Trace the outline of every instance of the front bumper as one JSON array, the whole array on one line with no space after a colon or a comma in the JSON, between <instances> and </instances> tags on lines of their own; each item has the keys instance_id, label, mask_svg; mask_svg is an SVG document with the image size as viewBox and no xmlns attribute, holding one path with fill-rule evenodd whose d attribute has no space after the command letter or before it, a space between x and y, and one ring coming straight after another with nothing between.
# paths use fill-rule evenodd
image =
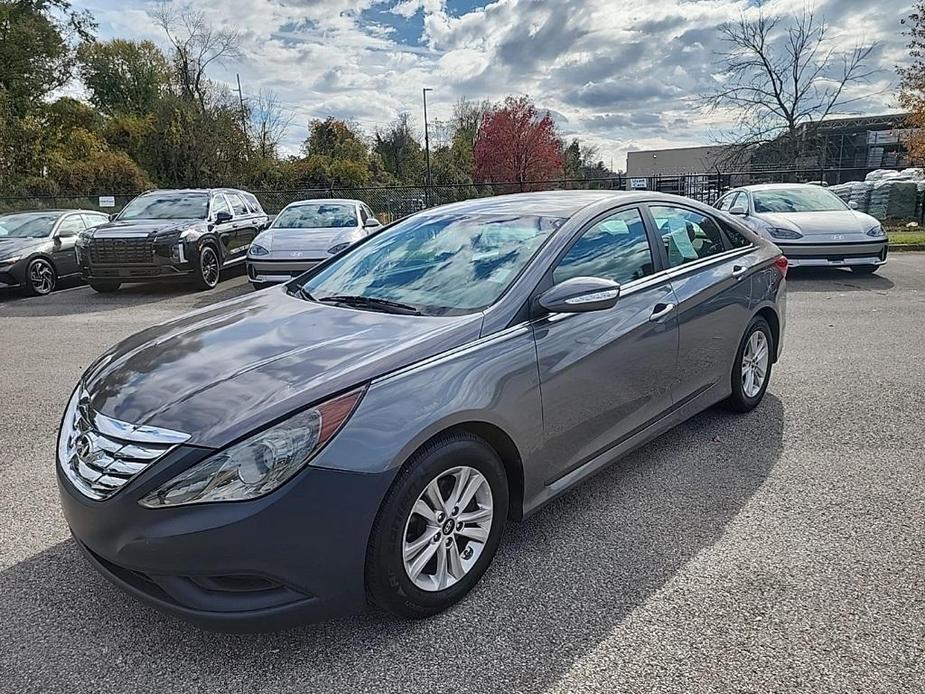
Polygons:
<instances>
[{"instance_id":1,"label":"front bumper","mask_svg":"<svg viewBox=\"0 0 925 694\"><path fill-rule=\"evenodd\" d=\"M248 257L246 262L248 278L254 283L271 284L286 282L316 267L328 258L322 258L293 260L289 259L282 260L264 259L257 257Z\"/></svg>"},{"instance_id":2,"label":"front bumper","mask_svg":"<svg viewBox=\"0 0 925 694\"><path fill-rule=\"evenodd\" d=\"M364 575L367 544L375 515L395 473L365 474L308 467L275 492L254 501L215 503L163 509L146 509L137 503L143 495L209 454L203 449L180 447L148 471L141 473L113 496L100 502L89 499L75 489L56 464L63 513L73 535L93 565L114 584L151 605L208 629L223 631L265 631L362 611L366 604Z\"/></svg>"},{"instance_id":3,"label":"front bumper","mask_svg":"<svg viewBox=\"0 0 925 694\"><path fill-rule=\"evenodd\" d=\"M880 241L870 242L815 244L788 244L775 240L775 244L779 247L787 259L790 267L833 267L865 265L883 265L887 259L887 239Z\"/></svg>"},{"instance_id":4,"label":"front bumper","mask_svg":"<svg viewBox=\"0 0 925 694\"><path fill-rule=\"evenodd\" d=\"M8 263L0 266L0 288L16 288L22 286L25 282L28 263L28 259L24 258L14 263Z\"/></svg>"},{"instance_id":5,"label":"front bumper","mask_svg":"<svg viewBox=\"0 0 925 694\"><path fill-rule=\"evenodd\" d=\"M195 243L181 241L177 238L157 239L105 239L92 239L89 245L77 248L77 256L82 278L87 281L97 280L127 282L166 281L187 279L198 273L198 249ZM117 245L118 241L126 241L125 246ZM95 249L92 244L100 244Z\"/></svg>"}]
</instances>

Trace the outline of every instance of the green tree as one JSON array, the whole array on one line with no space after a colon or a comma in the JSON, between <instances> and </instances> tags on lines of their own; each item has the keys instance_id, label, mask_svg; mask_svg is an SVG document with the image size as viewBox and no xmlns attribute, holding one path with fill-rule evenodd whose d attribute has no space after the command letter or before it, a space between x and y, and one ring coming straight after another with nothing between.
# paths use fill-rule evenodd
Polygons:
<instances>
[{"instance_id":1,"label":"green tree","mask_svg":"<svg viewBox=\"0 0 925 694\"><path fill-rule=\"evenodd\" d=\"M136 42L118 39L106 42L90 42L81 45L78 51L80 77L90 91L90 101L101 113L111 116L123 114L143 115L153 111L158 100L167 91L170 75L170 67L167 59L157 46L150 41Z\"/></svg>"},{"instance_id":2,"label":"green tree","mask_svg":"<svg viewBox=\"0 0 925 694\"><path fill-rule=\"evenodd\" d=\"M71 78L75 61L74 42L91 39L95 24L87 11L73 11L68 0L1 0L0 5L0 90L7 95L7 106L16 116L24 116L48 94L66 84Z\"/></svg>"},{"instance_id":3,"label":"green tree","mask_svg":"<svg viewBox=\"0 0 925 694\"><path fill-rule=\"evenodd\" d=\"M421 145L413 133L410 115L403 112L385 131L376 131L374 151L381 159L385 171L392 175L399 183L419 185L423 182L425 169L425 155Z\"/></svg>"},{"instance_id":4,"label":"green tree","mask_svg":"<svg viewBox=\"0 0 925 694\"><path fill-rule=\"evenodd\" d=\"M336 159L366 161L369 154L367 146L359 132L347 122L329 116L326 120L315 119L309 125L309 134L302 146L303 151L306 156L320 155Z\"/></svg>"}]
</instances>

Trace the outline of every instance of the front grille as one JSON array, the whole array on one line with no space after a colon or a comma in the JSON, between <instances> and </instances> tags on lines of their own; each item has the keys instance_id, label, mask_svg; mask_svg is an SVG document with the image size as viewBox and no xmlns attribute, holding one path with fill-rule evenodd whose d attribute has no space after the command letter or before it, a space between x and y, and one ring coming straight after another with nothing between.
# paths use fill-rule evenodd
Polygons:
<instances>
[{"instance_id":1,"label":"front grille","mask_svg":"<svg viewBox=\"0 0 925 694\"><path fill-rule=\"evenodd\" d=\"M98 500L106 499L116 492L130 480L175 447L189 438L187 434L154 427L134 425L93 412L84 393L75 393L66 413L59 436L59 463L68 479L85 496Z\"/></svg>"},{"instance_id":2,"label":"front grille","mask_svg":"<svg viewBox=\"0 0 925 694\"><path fill-rule=\"evenodd\" d=\"M92 238L87 249L92 264L149 264L154 262L154 239L142 238Z\"/></svg>"}]
</instances>

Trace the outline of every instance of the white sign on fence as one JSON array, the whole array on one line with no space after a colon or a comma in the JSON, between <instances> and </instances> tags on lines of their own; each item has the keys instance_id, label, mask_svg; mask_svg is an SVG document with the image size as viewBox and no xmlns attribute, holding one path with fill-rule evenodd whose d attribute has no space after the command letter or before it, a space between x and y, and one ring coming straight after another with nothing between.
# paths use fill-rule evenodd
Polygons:
<instances>
[{"instance_id":1,"label":"white sign on fence","mask_svg":"<svg viewBox=\"0 0 925 694\"><path fill-rule=\"evenodd\" d=\"M99 196L99 208L111 208L115 207L115 196Z\"/></svg>"},{"instance_id":2,"label":"white sign on fence","mask_svg":"<svg viewBox=\"0 0 925 694\"><path fill-rule=\"evenodd\" d=\"M646 178L630 178L630 187L633 189L647 189L647 182Z\"/></svg>"}]
</instances>

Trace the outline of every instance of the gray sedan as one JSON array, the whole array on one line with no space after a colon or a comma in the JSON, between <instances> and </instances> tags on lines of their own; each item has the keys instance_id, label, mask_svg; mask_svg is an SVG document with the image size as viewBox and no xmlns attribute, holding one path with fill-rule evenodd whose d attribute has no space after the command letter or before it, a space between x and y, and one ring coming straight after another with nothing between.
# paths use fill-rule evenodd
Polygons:
<instances>
[{"instance_id":1,"label":"gray sedan","mask_svg":"<svg viewBox=\"0 0 925 694\"><path fill-rule=\"evenodd\" d=\"M743 187L731 191L720 198L715 206L719 209L740 217L742 221L755 231L779 246L788 259L790 266L850 267L854 272L871 273L887 261L887 237L879 221L871 216L856 210L824 187L808 184L764 184Z\"/></svg>"},{"instance_id":2,"label":"gray sedan","mask_svg":"<svg viewBox=\"0 0 925 694\"><path fill-rule=\"evenodd\" d=\"M213 629L266 629L363 610L371 603L402 617L427 617L462 599L491 564L506 522L521 520L618 458L715 403L745 413L760 404L783 342L787 262L778 249L732 219L689 199L648 192L564 191L513 195L451 204L404 218L295 280L195 312L132 336L103 355L80 377L63 417L57 448L59 494L68 526L93 566L122 589L161 609Z\"/></svg>"},{"instance_id":3,"label":"gray sedan","mask_svg":"<svg viewBox=\"0 0 925 694\"><path fill-rule=\"evenodd\" d=\"M44 295L50 293L57 286L58 280L79 275L78 259L75 248L77 237L81 232L109 222L109 215L91 210L41 210L0 215L0 288L13 287L18 288L32 295Z\"/></svg>"},{"instance_id":4,"label":"gray sedan","mask_svg":"<svg viewBox=\"0 0 925 694\"><path fill-rule=\"evenodd\" d=\"M250 281L256 289L287 281L340 253L382 225L362 201L346 199L317 199L294 202L283 209L268 229L259 234L249 248L247 259L247 270Z\"/></svg>"}]
</instances>

